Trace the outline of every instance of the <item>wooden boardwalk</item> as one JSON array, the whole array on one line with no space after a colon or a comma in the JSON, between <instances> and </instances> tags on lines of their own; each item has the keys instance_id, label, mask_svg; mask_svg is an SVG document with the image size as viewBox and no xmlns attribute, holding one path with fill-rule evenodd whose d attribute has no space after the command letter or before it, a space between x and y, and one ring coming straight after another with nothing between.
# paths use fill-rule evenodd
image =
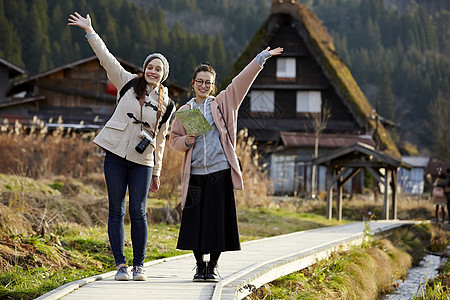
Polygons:
<instances>
[{"instance_id":1,"label":"wooden boardwalk","mask_svg":"<svg viewBox=\"0 0 450 300\"><path fill-rule=\"evenodd\" d=\"M332 252L346 247L353 244L361 243L364 236L364 223L358 222L349 224L304 231L242 243L242 251L224 252L219 261L219 272L222 279L219 283L192 282L195 264L192 254L184 255L145 263L145 272L148 281L138 282L131 281L119 282L114 280L115 271L69 283L38 298L47 300L58 299L68 300L77 299L170 299L182 300L193 299L242 299L253 289L284 275L311 265L318 259L326 258ZM370 228L372 234L415 223L409 221L371 221Z\"/></svg>"}]
</instances>

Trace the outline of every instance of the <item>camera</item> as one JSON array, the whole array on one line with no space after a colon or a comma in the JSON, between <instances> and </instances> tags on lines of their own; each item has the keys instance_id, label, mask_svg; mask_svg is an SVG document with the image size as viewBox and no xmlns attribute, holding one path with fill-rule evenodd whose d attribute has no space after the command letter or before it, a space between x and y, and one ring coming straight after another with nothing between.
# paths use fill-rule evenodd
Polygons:
<instances>
[{"instance_id":1,"label":"camera","mask_svg":"<svg viewBox=\"0 0 450 300\"><path fill-rule=\"evenodd\" d=\"M153 138L144 130L142 130L139 134L138 136L142 139L139 143L135 148L136 151L141 154L145 151L148 146L153 140Z\"/></svg>"}]
</instances>

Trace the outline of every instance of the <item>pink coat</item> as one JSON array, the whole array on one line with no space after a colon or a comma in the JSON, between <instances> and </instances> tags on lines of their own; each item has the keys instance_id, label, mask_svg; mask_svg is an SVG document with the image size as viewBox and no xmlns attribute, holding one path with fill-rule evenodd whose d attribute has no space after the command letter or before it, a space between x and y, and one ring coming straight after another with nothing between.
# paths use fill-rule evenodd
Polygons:
<instances>
[{"instance_id":1,"label":"pink coat","mask_svg":"<svg viewBox=\"0 0 450 300\"><path fill-rule=\"evenodd\" d=\"M243 182L242 175L235 150L237 125L238 110L250 87L262 68L254 59L235 77L225 90L221 91L210 105L211 111L215 124L219 131L221 143L226 157L231 167L231 175L234 189L239 190L243 190ZM181 207L184 208L189 183L192 154L193 147L188 148L185 143L187 133L180 121L176 117L173 123L169 141L170 148L185 153L182 165L181 175L182 189ZM224 122L218 109L219 105L223 114L230 133L233 144L230 141ZM187 104L179 108L179 111L190 109L190 106Z\"/></svg>"}]
</instances>

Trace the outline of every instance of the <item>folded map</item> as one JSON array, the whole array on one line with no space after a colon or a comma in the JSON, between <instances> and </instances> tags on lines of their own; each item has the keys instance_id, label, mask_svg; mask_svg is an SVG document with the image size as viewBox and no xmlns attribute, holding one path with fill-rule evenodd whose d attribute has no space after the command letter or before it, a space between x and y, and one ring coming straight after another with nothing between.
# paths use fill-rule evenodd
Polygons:
<instances>
[{"instance_id":1,"label":"folded map","mask_svg":"<svg viewBox=\"0 0 450 300\"><path fill-rule=\"evenodd\" d=\"M177 112L176 116L180 121L182 123L188 134L192 134L198 136L203 134L214 129L209 123L199 108L195 108Z\"/></svg>"}]
</instances>

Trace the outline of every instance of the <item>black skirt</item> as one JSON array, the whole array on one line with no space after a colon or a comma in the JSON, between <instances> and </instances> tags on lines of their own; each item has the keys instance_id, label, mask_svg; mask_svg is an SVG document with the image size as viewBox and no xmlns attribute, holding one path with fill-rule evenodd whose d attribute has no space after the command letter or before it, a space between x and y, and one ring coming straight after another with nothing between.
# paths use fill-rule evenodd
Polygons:
<instances>
[{"instance_id":1,"label":"black skirt","mask_svg":"<svg viewBox=\"0 0 450 300\"><path fill-rule=\"evenodd\" d=\"M191 175L187 195L186 203L182 213L182 218L178 240L177 249L188 250L193 250L205 253L240 250L239 234L234 194L234 190L231 178L231 169L228 169L205 175Z\"/></svg>"}]
</instances>

